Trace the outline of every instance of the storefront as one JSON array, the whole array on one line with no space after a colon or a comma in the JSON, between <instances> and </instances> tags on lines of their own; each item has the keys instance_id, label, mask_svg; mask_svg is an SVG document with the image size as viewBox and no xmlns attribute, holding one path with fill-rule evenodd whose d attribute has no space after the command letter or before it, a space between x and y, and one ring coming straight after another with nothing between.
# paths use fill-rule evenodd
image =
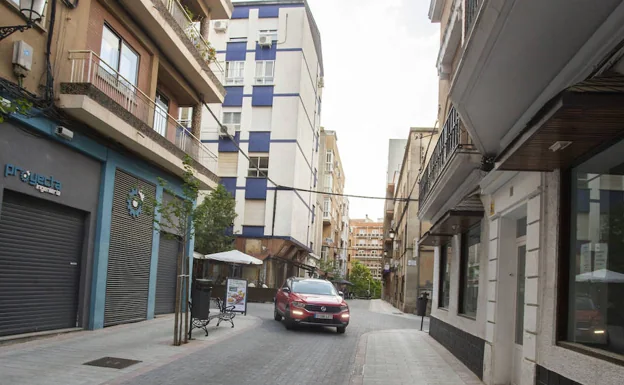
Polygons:
<instances>
[{"instance_id":1,"label":"storefront","mask_svg":"<svg viewBox=\"0 0 624 385\"><path fill-rule=\"evenodd\" d=\"M88 295L90 286L93 252L100 184L100 162L37 134L16 123L3 123L0 132L0 163L3 175L0 179L0 271L0 336L66 328L82 327L88 314Z\"/></svg>"},{"instance_id":2,"label":"storefront","mask_svg":"<svg viewBox=\"0 0 624 385\"><path fill-rule=\"evenodd\" d=\"M128 153L111 149L114 145L85 136L76 130L71 141L55 135L56 123L47 119L19 117L0 124L0 164L2 168L0 183L0 302L0 336L73 328L97 329L102 327L148 319L173 311L179 240L162 236L158 228L149 202L162 201L165 192L159 181L164 180L174 195L182 196L180 180ZM192 250L192 240L186 250Z\"/></svg>"}]
</instances>

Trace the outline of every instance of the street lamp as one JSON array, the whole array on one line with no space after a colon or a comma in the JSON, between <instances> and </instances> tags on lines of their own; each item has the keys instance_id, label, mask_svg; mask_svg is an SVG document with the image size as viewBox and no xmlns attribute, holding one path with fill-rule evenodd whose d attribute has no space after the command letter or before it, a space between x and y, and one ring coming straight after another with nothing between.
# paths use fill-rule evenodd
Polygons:
<instances>
[{"instance_id":1,"label":"street lamp","mask_svg":"<svg viewBox=\"0 0 624 385\"><path fill-rule=\"evenodd\" d=\"M391 239L394 239L395 238L395 234L394 230L390 229L389 231L389 235Z\"/></svg>"},{"instance_id":2,"label":"street lamp","mask_svg":"<svg viewBox=\"0 0 624 385\"><path fill-rule=\"evenodd\" d=\"M39 22L43 18L43 14L47 1L48 0L20 0L19 8L21 13L26 19L26 24L23 25L0 27L0 40L2 40L13 33L18 31L22 32L33 27L35 23Z\"/></svg>"}]
</instances>

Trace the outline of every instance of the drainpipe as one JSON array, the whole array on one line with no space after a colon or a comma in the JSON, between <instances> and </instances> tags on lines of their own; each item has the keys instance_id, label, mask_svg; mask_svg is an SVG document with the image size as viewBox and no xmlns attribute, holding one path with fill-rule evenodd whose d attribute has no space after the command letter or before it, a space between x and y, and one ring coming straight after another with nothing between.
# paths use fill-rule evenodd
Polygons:
<instances>
[{"instance_id":1,"label":"drainpipe","mask_svg":"<svg viewBox=\"0 0 624 385\"><path fill-rule=\"evenodd\" d=\"M278 187L276 187L276 189L274 193L273 207L272 218L272 229L271 236L274 236L275 223L276 211L277 197Z\"/></svg>"}]
</instances>

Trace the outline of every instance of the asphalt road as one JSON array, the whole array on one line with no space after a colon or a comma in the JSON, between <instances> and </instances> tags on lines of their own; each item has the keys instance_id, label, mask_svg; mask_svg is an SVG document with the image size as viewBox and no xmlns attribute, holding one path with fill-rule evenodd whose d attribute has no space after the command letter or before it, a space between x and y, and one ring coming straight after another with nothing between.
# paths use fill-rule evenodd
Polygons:
<instances>
[{"instance_id":1,"label":"asphalt road","mask_svg":"<svg viewBox=\"0 0 624 385\"><path fill-rule=\"evenodd\" d=\"M262 322L257 326L215 345L210 346L190 356L178 360L134 378L125 384L140 385L172 384L181 385L213 384L218 385L306 385L339 385L348 384L353 374L357 369L356 356L359 338L366 332L395 329L417 329L421 324L413 319L387 314L376 313L369 310L370 301L362 300L350 300L351 322L344 335L337 334L335 328L302 328L290 331L286 330L282 322L273 321L273 304L250 304L248 310L249 314L260 317Z\"/></svg>"}]
</instances>

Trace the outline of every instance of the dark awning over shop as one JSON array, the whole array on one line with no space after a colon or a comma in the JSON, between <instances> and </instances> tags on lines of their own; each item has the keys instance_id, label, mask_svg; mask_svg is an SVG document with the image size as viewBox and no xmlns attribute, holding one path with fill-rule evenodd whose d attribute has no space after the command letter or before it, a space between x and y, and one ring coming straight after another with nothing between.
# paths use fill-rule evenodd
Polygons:
<instances>
[{"instance_id":1,"label":"dark awning over shop","mask_svg":"<svg viewBox=\"0 0 624 385\"><path fill-rule=\"evenodd\" d=\"M564 91L548 103L518 137L496 160L498 170L533 171L551 171L556 169L569 167L576 159L599 146L619 138L624 131L624 76L618 73L610 73L586 80Z\"/></svg>"},{"instance_id":2,"label":"dark awning over shop","mask_svg":"<svg viewBox=\"0 0 624 385\"><path fill-rule=\"evenodd\" d=\"M437 246L444 243L457 234L464 232L478 223L484 217L484 211L481 200L478 193L473 193L460 202L457 206L445 213L420 240L419 245L426 246Z\"/></svg>"}]
</instances>

